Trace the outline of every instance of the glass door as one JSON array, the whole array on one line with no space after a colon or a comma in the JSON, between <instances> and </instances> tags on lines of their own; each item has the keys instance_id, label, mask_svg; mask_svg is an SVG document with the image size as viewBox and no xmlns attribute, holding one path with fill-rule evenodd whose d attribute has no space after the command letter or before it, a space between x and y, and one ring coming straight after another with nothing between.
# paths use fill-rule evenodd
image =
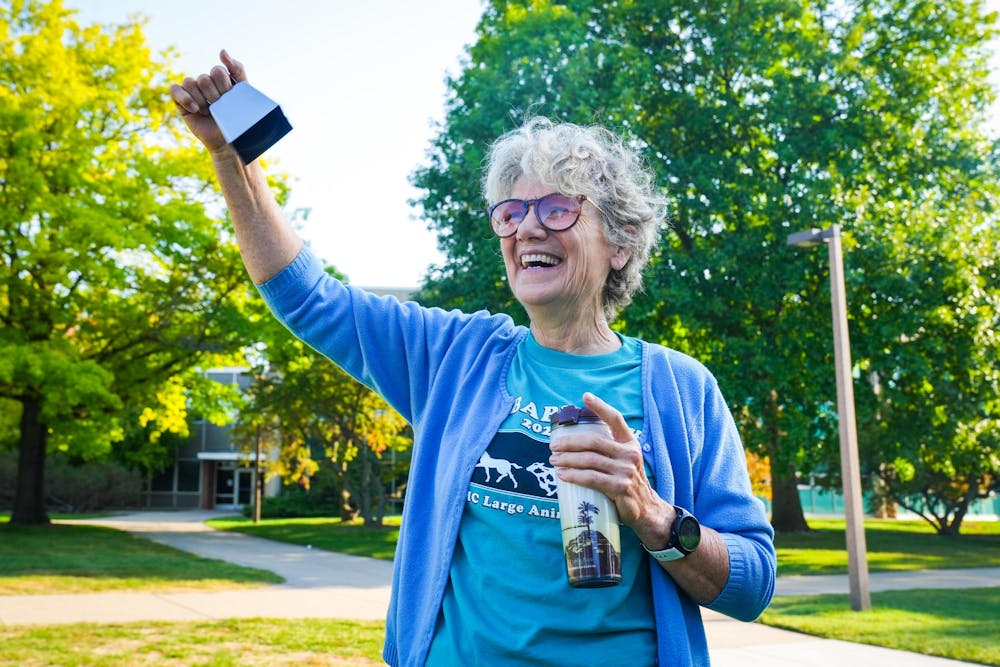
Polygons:
<instances>
[{"instance_id":1,"label":"glass door","mask_svg":"<svg viewBox=\"0 0 1000 667\"><path fill-rule=\"evenodd\" d=\"M241 468L236 471L236 493L237 503L244 506L253 504L253 470L246 468Z\"/></svg>"},{"instance_id":2,"label":"glass door","mask_svg":"<svg viewBox=\"0 0 1000 667\"><path fill-rule=\"evenodd\" d=\"M216 488L215 505L231 507L235 505L236 495L236 481L235 470L232 468L224 468L220 465L216 474Z\"/></svg>"}]
</instances>

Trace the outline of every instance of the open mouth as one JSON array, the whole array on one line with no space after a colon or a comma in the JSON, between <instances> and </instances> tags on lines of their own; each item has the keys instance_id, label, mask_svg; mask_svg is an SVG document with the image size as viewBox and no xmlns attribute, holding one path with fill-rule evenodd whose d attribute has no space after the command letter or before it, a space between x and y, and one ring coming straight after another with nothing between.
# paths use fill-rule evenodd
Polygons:
<instances>
[{"instance_id":1,"label":"open mouth","mask_svg":"<svg viewBox=\"0 0 1000 667\"><path fill-rule=\"evenodd\" d=\"M546 254L526 254L521 257L521 264L522 268L545 268L555 266L561 263L562 259Z\"/></svg>"}]
</instances>

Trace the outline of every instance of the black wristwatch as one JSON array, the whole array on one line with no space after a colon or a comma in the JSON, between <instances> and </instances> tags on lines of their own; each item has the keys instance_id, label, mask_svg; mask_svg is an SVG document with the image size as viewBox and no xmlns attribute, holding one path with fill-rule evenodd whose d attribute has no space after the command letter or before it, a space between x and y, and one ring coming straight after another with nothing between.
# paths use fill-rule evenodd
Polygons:
<instances>
[{"instance_id":1,"label":"black wristwatch","mask_svg":"<svg viewBox=\"0 0 1000 667\"><path fill-rule=\"evenodd\" d=\"M681 508L675 506L676 517L672 525L668 542L665 548L657 551L651 550L643 544L643 548L655 559L660 562L668 562L680 559L696 550L700 543L701 529L699 522L692 514Z\"/></svg>"}]
</instances>

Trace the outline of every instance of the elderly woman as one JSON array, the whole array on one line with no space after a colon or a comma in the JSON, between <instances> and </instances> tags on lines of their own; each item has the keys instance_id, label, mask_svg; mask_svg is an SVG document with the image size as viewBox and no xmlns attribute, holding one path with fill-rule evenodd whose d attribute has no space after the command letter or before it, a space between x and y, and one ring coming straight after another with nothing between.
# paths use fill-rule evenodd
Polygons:
<instances>
[{"instance_id":1,"label":"elderly woman","mask_svg":"<svg viewBox=\"0 0 1000 667\"><path fill-rule=\"evenodd\" d=\"M390 665L572 665L576 664L681 665L709 663L699 604L743 620L754 620L771 601L775 572L774 537L760 502L753 497L737 430L714 378L700 364L678 352L615 333L608 324L636 291L663 218L663 200L636 155L606 130L533 119L493 144L484 183L490 227L499 240L510 288L530 317L530 327L516 326L508 316L440 310L378 297L330 278L281 215L258 164L243 165L207 113L207 106L245 77L243 67L223 52L223 66L171 88L172 95L189 128L211 153L248 271L275 314L290 330L380 394L414 425L414 446L388 612L384 658ZM597 589L572 588L566 580L554 476L603 492L613 501L621 521L621 585ZM549 418L562 404L582 402L610 427L610 435L590 434L549 443Z\"/></svg>"}]
</instances>

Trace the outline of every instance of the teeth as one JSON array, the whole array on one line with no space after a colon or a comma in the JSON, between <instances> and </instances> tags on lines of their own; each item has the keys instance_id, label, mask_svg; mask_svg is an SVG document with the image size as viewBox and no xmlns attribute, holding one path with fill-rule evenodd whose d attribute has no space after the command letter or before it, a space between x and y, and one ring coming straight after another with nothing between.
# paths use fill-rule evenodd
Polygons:
<instances>
[{"instance_id":1,"label":"teeth","mask_svg":"<svg viewBox=\"0 0 1000 667\"><path fill-rule=\"evenodd\" d=\"M521 256L521 262L523 267L542 264L543 265L553 266L559 264L561 260L552 256L544 254L529 254Z\"/></svg>"}]
</instances>

